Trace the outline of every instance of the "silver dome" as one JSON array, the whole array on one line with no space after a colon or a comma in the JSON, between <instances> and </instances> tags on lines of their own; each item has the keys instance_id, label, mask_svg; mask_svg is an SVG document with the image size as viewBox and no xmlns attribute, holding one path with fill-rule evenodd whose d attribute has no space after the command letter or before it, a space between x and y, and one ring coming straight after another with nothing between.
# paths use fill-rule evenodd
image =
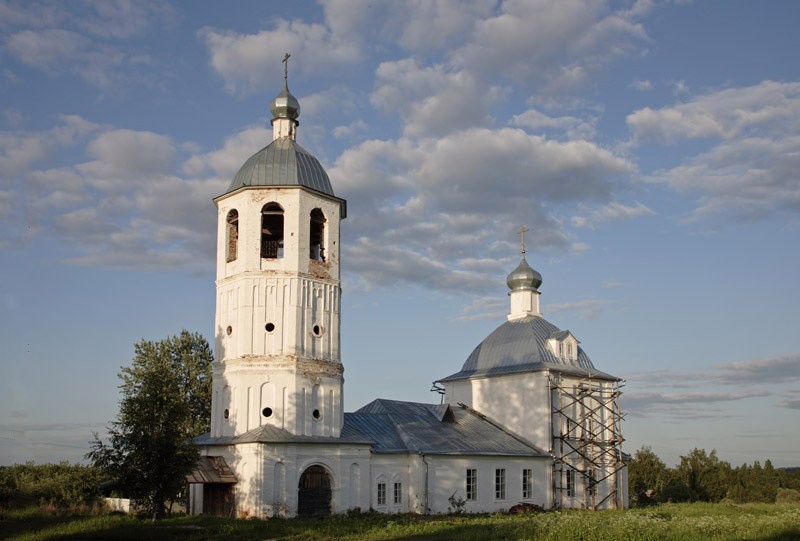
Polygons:
<instances>
[{"instance_id":1,"label":"silver dome","mask_svg":"<svg viewBox=\"0 0 800 541\"><path fill-rule=\"evenodd\" d=\"M300 108L298 100L289 92L286 82L282 91L271 101L270 110L274 118L286 118L296 120L300 113Z\"/></svg>"},{"instance_id":2,"label":"silver dome","mask_svg":"<svg viewBox=\"0 0 800 541\"><path fill-rule=\"evenodd\" d=\"M519 290L535 290L542 285L542 277L540 273L531 268L523 256L518 266L507 276L507 284L510 290L514 291Z\"/></svg>"}]
</instances>

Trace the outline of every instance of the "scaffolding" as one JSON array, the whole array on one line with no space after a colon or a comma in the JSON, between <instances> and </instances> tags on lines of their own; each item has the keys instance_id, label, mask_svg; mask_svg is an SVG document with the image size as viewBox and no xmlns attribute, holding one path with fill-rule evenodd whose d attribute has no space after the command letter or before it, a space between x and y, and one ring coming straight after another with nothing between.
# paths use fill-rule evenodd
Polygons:
<instances>
[{"instance_id":1,"label":"scaffolding","mask_svg":"<svg viewBox=\"0 0 800 541\"><path fill-rule=\"evenodd\" d=\"M555 462L553 483L556 507L579 507L589 509L619 508L624 504L620 484L623 480L621 473L623 469L621 422L623 418L619 405L619 399L624 382L603 380L588 377L581 379L564 377L560 374L550 373L549 378L552 419L552 446Z\"/></svg>"}]
</instances>

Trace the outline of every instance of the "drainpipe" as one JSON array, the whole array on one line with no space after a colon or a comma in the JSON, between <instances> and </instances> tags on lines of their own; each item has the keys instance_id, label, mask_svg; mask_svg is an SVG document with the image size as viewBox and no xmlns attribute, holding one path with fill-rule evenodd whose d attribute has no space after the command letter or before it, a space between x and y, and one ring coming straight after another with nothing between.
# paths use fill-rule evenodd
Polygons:
<instances>
[{"instance_id":1,"label":"drainpipe","mask_svg":"<svg viewBox=\"0 0 800 541\"><path fill-rule=\"evenodd\" d=\"M429 506L429 465L424 454L420 453L422 461L425 465L425 477L424 500L424 514L429 514L430 511Z\"/></svg>"}]
</instances>

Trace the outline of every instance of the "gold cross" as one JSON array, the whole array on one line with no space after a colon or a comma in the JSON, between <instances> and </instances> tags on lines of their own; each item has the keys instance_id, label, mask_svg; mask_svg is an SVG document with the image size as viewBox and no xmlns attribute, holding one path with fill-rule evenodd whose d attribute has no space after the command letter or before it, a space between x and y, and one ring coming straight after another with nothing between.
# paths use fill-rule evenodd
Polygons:
<instances>
[{"instance_id":1,"label":"gold cross","mask_svg":"<svg viewBox=\"0 0 800 541\"><path fill-rule=\"evenodd\" d=\"M519 231L516 233L521 235L522 253L523 254L525 254L525 232L529 231L529 229L528 229L523 225Z\"/></svg>"},{"instance_id":2,"label":"gold cross","mask_svg":"<svg viewBox=\"0 0 800 541\"><path fill-rule=\"evenodd\" d=\"M284 77L285 81L288 81L288 59L289 59L291 55L287 52L284 57L282 61L285 64L284 69Z\"/></svg>"}]
</instances>

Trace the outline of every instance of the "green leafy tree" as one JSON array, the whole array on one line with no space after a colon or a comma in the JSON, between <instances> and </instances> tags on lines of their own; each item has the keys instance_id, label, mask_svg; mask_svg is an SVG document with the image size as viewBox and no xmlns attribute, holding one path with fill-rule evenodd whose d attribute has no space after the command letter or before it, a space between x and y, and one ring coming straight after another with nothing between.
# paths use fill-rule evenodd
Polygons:
<instances>
[{"instance_id":1,"label":"green leafy tree","mask_svg":"<svg viewBox=\"0 0 800 541\"><path fill-rule=\"evenodd\" d=\"M677 469L677 476L688 488L691 495L691 501L719 502L726 495L732 476L730 465L726 462L719 460L714 449L708 455L705 450L695 448L688 455L680 457L681 461Z\"/></svg>"},{"instance_id":2,"label":"green leafy tree","mask_svg":"<svg viewBox=\"0 0 800 541\"><path fill-rule=\"evenodd\" d=\"M644 446L636 452L628 464L629 493L633 496L637 496L651 489L657 494L662 491L668 479L668 471L666 466L662 460L655 454L649 446Z\"/></svg>"},{"instance_id":3,"label":"green leafy tree","mask_svg":"<svg viewBox=\"0 0 800 541\"><path fill-rule=\"evenodd\" d=\"M106 444L96 435L92 443L93 449L86 456L114 478L125 493L158 518L165 514L167 501L172 501L183 487L185 478L197 462L198 453L191 443L191 438L205 432L209 425L211 397L211 366L213 356L206 340L198 333L184 331L179 335L156 342L143 340L134 345L135 355L131 365L122 368L120 374L122 395L117 420L111 423Z\"/></svg>"}]
</instances>

